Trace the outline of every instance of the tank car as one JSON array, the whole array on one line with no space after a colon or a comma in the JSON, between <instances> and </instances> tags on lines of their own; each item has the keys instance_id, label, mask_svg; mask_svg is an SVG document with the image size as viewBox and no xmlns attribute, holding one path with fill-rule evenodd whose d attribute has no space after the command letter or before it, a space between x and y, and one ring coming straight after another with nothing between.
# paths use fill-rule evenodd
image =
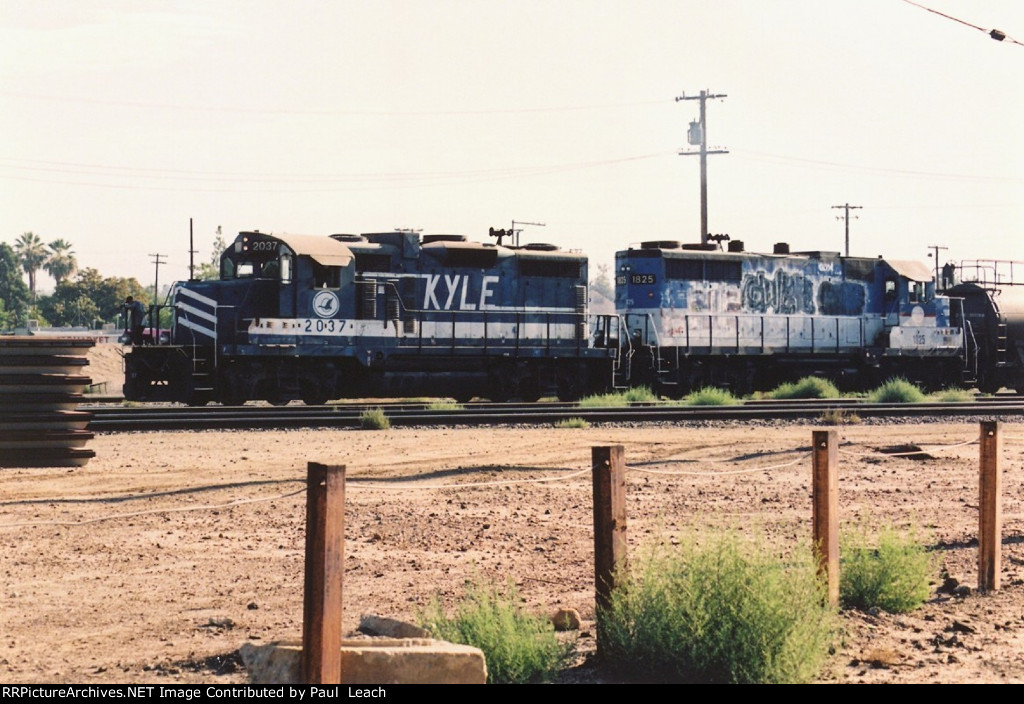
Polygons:
<instances>
[{"instance_id":1,"label":"tank car","mask_svg":"<svg viewBox=\"0 0 1024 704\"><path fill-rule=\"evenodd\" d=\"M782 242L769 254L746 252L741 242L733 241L725 252L712 245L685 245L672 241L650 241L616 254L616 308L628 333L620 384L649 384L665 394L677 396L704 386L726 387L737 393L771 389L783 382L811 375L827 377L844 389L866 389L890 377L901 376L929 388L959 384L970 379L971 367L964 335L962 300L937 294L931 270L916 262L841 256L836 252L793 252Z\"/></svg>"},{"instance_id":2,"label":"tank car","mask_svg":"<svg viewBox=\"0 0 1024 704\"><path fill-rule=\"evenodd\" d=\"M963 309L969 379L983 392L994 392L1005 387L1024 394L1024 262L1003 260L973 260L961 262L958 273L956 267L944 268L943 282L945 295L960 301Z\"/></svg>"},{"instance_id":3,"label":"tank car","mask_svg":"<svg viewBox=\"0 0 1024 704\"><path fill-rule=\"evenodd\" d=\"M476 396L499 400L515 398L531 401L550 393L569 400L609 386L618 349L614 344L595 345L590 329L606 329L612 322L588 322L587 257L549 245L505 246L470 242L464 236L395 232L358 235L311 236L241 232L221 257L219 280L178 282L170 291L171 333L170 344L135 346L125 357L125 397L130 400L236 404L259 398L279 405L297 399L313 405L334 398L448 396L464 401Z\"/></svg>"}]
</instances>

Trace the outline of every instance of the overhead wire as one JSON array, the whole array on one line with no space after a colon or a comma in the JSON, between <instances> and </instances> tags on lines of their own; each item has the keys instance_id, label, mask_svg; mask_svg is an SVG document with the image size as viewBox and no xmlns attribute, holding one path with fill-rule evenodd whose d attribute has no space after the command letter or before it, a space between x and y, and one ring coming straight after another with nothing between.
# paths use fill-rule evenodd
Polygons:
<instances>
[{"instance_id":1,"label":"overhead wire","mask_svg":"<svg viewBox=\"0 0 1024 704\"><path fill-rule=\"evenodd\" d=\"M13 180L134 190L226 192L283 192L294 193L446 185L458 185L591 169L675 155L674 149L660 152L570 163L443 172L424 172L317 175L240 175L227 172L208 172L173 170L161 170L144 168L38 161L0 157L0 169L117 179L132 178L131 184L51 179L17 174L3 176ZM135 179L194 182L264 184L267 188L177 188L170 186L139 184ZM311 187L279 188L277 184L307 185ZM3 164L7 161L41 165ZM104 173L105 169L118 173Z\"/></svg>"},{"instance_id":2,"label":"overhead wire","mask_svg":"<svg viewBox=\"0 0 1024 704\"><path fill-rule=\"evenodd\" d=\"M346 116L396 117L521 114L571 112L628 108L666 103L666 100L658 100L582 105L527 107L514 107L448 110L345 109L344 110L264 108L216 105L196 105L103 99L77 96L64 96L5 90L0 90L0 95L22 99L89 104L148 109L284 116L288 115L340 117Z\"/></svg>"},{"instance_id":3,"label":"overhead wire","mask_svg":"<svg viewBox=\"0 0 1024 704\"><path fill-rule=\"evenodd\" d=\"M912 0L902 0L906 3L953 21L985 33L993 39L1001 42L1005 41L1015 44L1024 46L1024 43L1012 38L1002 31L994 28L988 29L982 27L926 6Z\"/></svg>"}]
</instances>

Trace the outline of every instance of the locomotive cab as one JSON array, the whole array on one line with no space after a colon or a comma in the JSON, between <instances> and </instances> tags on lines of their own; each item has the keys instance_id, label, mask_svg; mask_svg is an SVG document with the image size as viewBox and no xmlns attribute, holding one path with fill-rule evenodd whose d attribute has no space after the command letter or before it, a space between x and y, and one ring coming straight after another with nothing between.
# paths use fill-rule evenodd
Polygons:
<instances>
[{"instance_id":1,"label":"locomotive cab","mask_svg":"<svg viewBox=\"0 0 1024 704\"><path fill-rule=\"evenodd\" d=\"M955 307L947 296L936 296L934 276L923 263L894 260L879 261L885 287L886 358L885 367L894 369L893 373L903 373L906 366L907 375L927 388L936 389L963 380L967 362L962 315L957 303ZM900 361L901 357L932 361L932 370L922 370Z\"/></svg>"}]
</instances>

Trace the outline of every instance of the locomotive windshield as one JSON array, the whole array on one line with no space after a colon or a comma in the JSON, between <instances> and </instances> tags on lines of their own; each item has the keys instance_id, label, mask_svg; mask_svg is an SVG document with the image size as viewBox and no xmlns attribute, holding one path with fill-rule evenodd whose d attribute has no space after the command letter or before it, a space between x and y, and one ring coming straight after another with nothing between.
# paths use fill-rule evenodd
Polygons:
<instances>
[{"instance_id":1,"label":"locomotive windshield","mask_svg":"<svg viewBox=\"0 0 1024 704\"><path fill-rule=\"evenodd\" d=\"M282 274L279 256L292 254L280 241L253 233L244 233L222 254L220 275L222 280L228 280L248 278L280 278Z\"/></svg>"}]
</instances>

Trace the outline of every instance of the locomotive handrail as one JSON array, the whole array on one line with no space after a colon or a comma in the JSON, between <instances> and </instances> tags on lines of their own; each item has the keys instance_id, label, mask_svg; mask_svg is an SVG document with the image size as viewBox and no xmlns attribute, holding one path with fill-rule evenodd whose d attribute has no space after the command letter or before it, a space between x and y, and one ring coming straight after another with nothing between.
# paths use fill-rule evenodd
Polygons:
<instances>
[{"instance_id":1,"label":"locomotive handrail","mask_svg":"<svg viewBox=\"0 0 1024 704\"><path fill-rule=\"evenodd\" d=\"M976 260L961 260L960 265L960 283L974 283L986 288L992 288L1005 285L1016 286L1024 286L1024 261L1014 260L980 259ZM966 272L972 271L973 275Z\"/></svg>"}]
</instances>

